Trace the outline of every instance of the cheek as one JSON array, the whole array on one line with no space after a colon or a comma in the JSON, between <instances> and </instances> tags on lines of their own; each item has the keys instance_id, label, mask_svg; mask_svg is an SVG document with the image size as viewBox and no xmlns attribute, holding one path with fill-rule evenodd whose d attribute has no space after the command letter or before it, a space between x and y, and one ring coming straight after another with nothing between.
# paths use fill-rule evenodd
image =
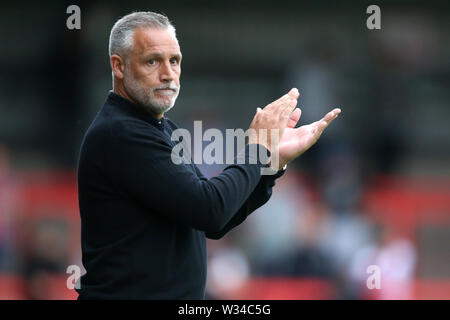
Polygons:
<instances>
[{"instance_id":1,"label":"cheek","mask_svg":"<svg viewBox=\"0 0 450 320\"><path fill-rule=\"evenodd\" d=\"M155 70L145 64L136 64L132 66L132 71L135 78L141 81L147 81L147 79L154 77L155 71Z\"/></svg>"},{"instance_id":2,"label":"cheek","mask_svg":"<svg viewBox=\"0 0 450 320\"><path fill-rule=\"evenodd\" d=\"M158 83L158 79L157 72L156 72L153 70L148 70L144 69L139 71L136 77L136 81L137 80L142 84L148 87L152 87L157 85Z\"/></svg>"},{"instance_id":3,"label":"cheek","mask_svg":"<svg viewBox=\"0 0 450 320\"><path fill-rule=\"evenodd\" d=\"M181 71L179 70L175 72L176 76L176 77L175 81L178 85L180 81Z\"/></svg>"}]
</instances>

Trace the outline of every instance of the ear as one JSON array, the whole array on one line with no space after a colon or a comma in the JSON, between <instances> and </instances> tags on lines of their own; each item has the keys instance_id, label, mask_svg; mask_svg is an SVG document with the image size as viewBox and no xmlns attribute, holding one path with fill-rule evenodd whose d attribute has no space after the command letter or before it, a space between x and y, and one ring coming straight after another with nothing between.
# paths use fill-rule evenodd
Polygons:
<instances>
[{"instance_id":1,"label":"ear","mask_svg":"<svg viewBox=\"0 0 450 320\"><path fill-rule=\"evenodd\" d=\"M115 78L122 79L124 78L125 62L123 58L116 54L115 54L111 56L110 61L111 68Z\"/></svg>"}]
</instances>

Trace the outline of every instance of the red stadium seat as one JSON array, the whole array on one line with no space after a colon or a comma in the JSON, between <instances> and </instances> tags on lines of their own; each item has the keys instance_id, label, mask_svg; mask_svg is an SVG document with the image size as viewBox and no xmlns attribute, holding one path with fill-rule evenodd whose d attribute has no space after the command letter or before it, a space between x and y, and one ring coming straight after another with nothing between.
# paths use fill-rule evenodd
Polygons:
<instances>
[{"instance_id":1,"label":"red stadium seat","mask_svg":"<svg viewBox=\"0 0 450 320\"><path fill-rule=\"evenodd\" d=\"M17 275L11 274L0 274L0 300L23 300L28 298L27 293L25 282L23 278Z\"/></svg>"},{"instance_id":2,"label":"red stadium seat","mask_svg":"<svg viewBox=\"0 0 450 320\"><path fill-rule=\"evenodd\" d=\"M246 283L239 291L235 293L236 296L232 299L240 299L247 300L251 299L262 300L311 300L332 299L336 298L334 286L326 280L313 278L253 278Z\"/></svg>"}]
</instances>

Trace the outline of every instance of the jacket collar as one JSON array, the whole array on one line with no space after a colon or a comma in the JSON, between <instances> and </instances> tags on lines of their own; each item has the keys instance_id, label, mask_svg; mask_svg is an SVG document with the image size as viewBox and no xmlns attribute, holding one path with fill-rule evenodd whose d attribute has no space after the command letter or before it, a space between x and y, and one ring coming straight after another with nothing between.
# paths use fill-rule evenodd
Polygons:
<instances>
[{"instance_id":1,"label":"jacket collar","mask_svg":"<svg viewBox=\"0 0 450 320\"><path fill-rule=\"evenodd\" d=\"M112 104L118 106L127 113L132 115L149 123L158 127L163 126L166 120L164 116L160 119L155 117L149 113L141 106L132 102L129 100L117 94L111 90L108 94L107 103Z\"/></svg>"}]
</instances>

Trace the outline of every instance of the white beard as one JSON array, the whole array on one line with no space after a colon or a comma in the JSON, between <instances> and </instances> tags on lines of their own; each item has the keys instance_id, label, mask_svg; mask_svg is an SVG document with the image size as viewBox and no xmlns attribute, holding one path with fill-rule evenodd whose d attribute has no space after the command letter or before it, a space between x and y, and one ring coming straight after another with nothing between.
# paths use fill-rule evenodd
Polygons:
<instances>
[{"instance_id":1,"label":"white beard","mask_svg":"<svg viewBox=\"0 0 450 320\"><path fill-rule=\"evenodd\" d=\"M149 88L142 86L128 71L125 67L124 78L124 86L126 91L132 98L149 111L155 114L162 114L170 110L174 105L179 93L180 87L173 82L169 84L165 85L159 87ZM160 98L155 96L155 91L164 88L169 88L174 91L159 91Z\"/></svg>"}]
</instances>

